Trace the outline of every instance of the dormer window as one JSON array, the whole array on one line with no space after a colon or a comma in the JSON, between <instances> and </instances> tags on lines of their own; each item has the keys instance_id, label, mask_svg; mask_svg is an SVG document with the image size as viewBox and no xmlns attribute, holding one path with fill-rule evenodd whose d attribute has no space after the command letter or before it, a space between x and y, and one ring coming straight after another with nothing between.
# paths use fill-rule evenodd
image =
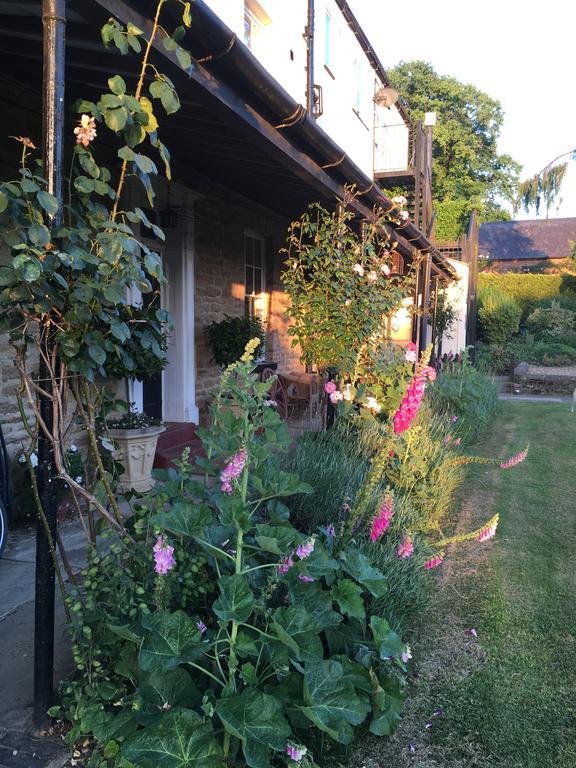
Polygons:
<instances>
[{"instance_id":1,"label":"dormer window","mask_svg":"<svg viewBox=\"0 0 576 768\"><path fill-rule=\"evenodd\" d=\"M271 22L271 19L262 6L257 0L245 0L244 7L244 42L251 50L255 47L264 27Z\"/></svg>"}]
</instances>

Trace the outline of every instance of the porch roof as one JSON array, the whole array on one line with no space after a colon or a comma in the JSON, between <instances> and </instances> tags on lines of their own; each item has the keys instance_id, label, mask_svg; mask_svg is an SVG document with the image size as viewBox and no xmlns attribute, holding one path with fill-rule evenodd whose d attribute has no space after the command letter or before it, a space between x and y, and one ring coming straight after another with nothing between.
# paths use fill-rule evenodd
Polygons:
<instances>
[{"instance_id":1,"label":"porch roof","mask_svg":"<svg viewBox=\"0 0 576 768\"><path fill-rule=\"evenodd\" d=\"M349 205L360 218L370 218L376 205L388 210L392 204L373 181L367 177L266 71L251 53L201 0L192 3L193 24L184 43L196 58L188 73L182 71L174 53L165 50L159 39L154 56L170 60L169 72L181 98L182 110L161 123L162 138L172 152L175 177L190 187L199 175L250 199L287 218L296 218L315 199L330 209L345 193L345 186L353 183L360 192ZM105 75L117 73L128 79L136 77L137 60L104 48L97 31L110 15L149 31L152 22L124 0L68 0L66 84L68 104L79 97L94 98L101 92ZM17 3L0 0L0 58L4 72L10 72L23 89L11 97L29 110L32 124L35 116L39 127L42 63L41 0L21 0ZM433 268L444 277L453 277L451 266L412 223L390 228L402 254L411 258L417 250L432 253Z\"/></svg>"}]
</instances>

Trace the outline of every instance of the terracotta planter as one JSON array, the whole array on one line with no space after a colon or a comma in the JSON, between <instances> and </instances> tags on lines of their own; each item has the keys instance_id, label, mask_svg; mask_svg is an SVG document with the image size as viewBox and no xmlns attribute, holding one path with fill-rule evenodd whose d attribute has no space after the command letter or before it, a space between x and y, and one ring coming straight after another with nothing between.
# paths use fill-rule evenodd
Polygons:
<instances>
[{"instance_id":1,"label":"terracotta planter","mask_svg":"<svg viewBox=\"0 0 576 768\"><path fill-rule=\"evenodd\" d=\"M118 447L114 454L114 458L124 466L124 472L119 480L122 491L134 490L140 492L147 492L153 487L155 482L151 476L158 438L166 430L163 425L137 429L110 429L109 434Z\"/></svg>"}]
</instances>

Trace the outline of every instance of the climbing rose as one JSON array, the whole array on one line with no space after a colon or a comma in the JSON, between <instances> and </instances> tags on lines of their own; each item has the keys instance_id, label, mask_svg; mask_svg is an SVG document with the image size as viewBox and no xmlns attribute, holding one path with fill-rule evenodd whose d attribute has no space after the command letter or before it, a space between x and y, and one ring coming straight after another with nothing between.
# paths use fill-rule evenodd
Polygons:
<instances>
[{"instance_id":1,"label":"climbing rose","mask_svg":"<svg viewBox=\"0 0 576 768\"><path fill-rule=\"evenodd\" d=\"M364 275L364 268L361 264L357 263L353 266L353 271L357 273L360 277Z\"/></svg>"},{"instance_id":2,"label":"climbing rose","mask_svg":"<svg viewBox=\"0 0 576 768\"><path fill-rule=\"evenodd\" d=\"M288 742L286 748L286 752L289 758L294 761L299 761L305 756L307 752L307 748L302 745L298 745L294 743Z\"/></svg>"},{"instance_id":3,"label":"climbing rose","mask_svg":"<svg viewBox=\"0 0 576 768\"><path fill-rule=\"evenodd\" d=\"M393 497L388 493L385 497L377 514L372 521L370 536L370 540L373 542L379 539L387 529L393 516Z\"/></svg>"},{"instance_id":4,"label":"climbing rose","mask_svg":"<svg viewBox=\"0 0 576 768\"><path fill-rule=\"evenodd\" d=\"M401 210L398 215L404 221L408 221L408 220L410 216L409 212L405 210Z\"/></svg>"},{"instance_id":5,"label":"climbing rose","mask_svg":"<svg viewBox=\"0 0 576 768\"><path fill-rule=\"evenodd\" d=\"M342 395L344 400L350 402L353 398L352 393L350 389L350 385L348 384L347 384L343 391Z\"/></svg>"},{"instance_id":6,"label":"climbing rose","mask_svg":"<svg viewBox=\"0 0 576 768\"><path fill-rule=\"evenodd\" d=\"M247 457L245 449L242 449L239 453L231 457L222 471L220 475L221 487L222 492L229 494L233 493L232 481L237 480L243 472Z\"/></svg>"},{"instance_id":7,"label":"climbing rose","mask_svg":"<svg viewBox=\"0 0 576 768\"><path fill-rule=\"evenodd\" d=\"M343 400L343 393L337 390L330 394L330 401L334 404L335 404L340 401Z\"/></svg>"},{"instance_id":8,"label":"climbing rose","mask_svg":"<svg viewBox=\"0 0 576 768\"><path fill-rule=\"evenodd\" d=\"M445 552L440 552L430 559L424 563L424 568L429 570L434 568L441 564L445 557Z\"/></svg>"},{"instance_id":9,"label":"climbing rose","mask_svg":"<svg viewBox=\"0 0 576 768\"><path fill-rule=\"evenodd\" d=\"M382 264L381 269L382 273L387 277L390 276L391 272L390 267L386 264Z\"/></svg>"},{"instance_id":10,"label":"climbing rose","mask_svg":"<svg viewBox=\"0 0 576 768\"><path fill-rule=\"evenodd\" d=\"M397 556L401 559L406 559L412 556L414 549L413 543L410 536L408 534L404 534L397 548Z\"/></svg>"},{"instance_id":11,"label":"climbing rose","mask_svg":"<svg viewBox=\"0 0 576 768\"><path fill-rule=\"evenodd\" d=\"M372 270L372 271L369 272L368 276L368 280L371 282L376 282L378 278L378 276L376 272Z\"/></svg>"},{"instance_id":12,"label":"climbing rose","mask_svg":"<svg viewBox=\"0 0 576 768\"><path fill-rule=\"evenodd\" d=\"M409 342L406 348L405 355L405 360L414 364L417 360L417 348L415 343Z\"/></svg>"},{"instance_id":13,"label":"climbing rose","mask_svg":"<svg viewBox=\"0 0 576 768\"><path fill-rule=\"evenodd\" d=\"M331 394L337 390L337 386L335 382L331 381L327 381L324 386L324 390L327 394Z\"/></svg>"},{"instance_id":14,"label":"climbing rose","mask_svg":"<svg viewBox=\"0 0 576 768\"><path fill-rule=\"evenodd\" d=\"M163 575L167 574L176 564L173 554L174 552L174 548L166 543L164 536L159 535L153 548L155 564L155 569L156 573Z\"/></svg>"},{"instance_id":15,"label":"climbing rose","mask_svg":"<svg viewBox=\"0 0 576 768\"><path fill-rule=\"evenodd\" d=\"M74 128L74 133L76 136L76 144L82 144L85 148L94 140L97 134L96 131L96 125L94 117L83 113L80 120L80 125Z\"/></svg>"},{"instance_id":16,"label":"climbing rose","mask_svg":"<svg viewBox=\"0 0 576 768\"><path fill-rule=\"evenodd\" d=\"M397 205L402 206L407 204L407 199L404 195L399 195L392 198L392 202L396 204Z\"/></svg>"},{"instance_id":17,"label":"climbing rose","mask_svg":"<svg viewBox=\"0 0 576 768\"><path fill-rule=\"evenodd\" d=\"M499 465L503 469L507 469L512 467L525 460L528 454L528 448L527 448L503 462Z\"/></svg>"},{"instance_id":18,"label":"climbing rose","mask_svg":"<svg viewBox=\"0 0 576 768\"><path fill-rule=\"evenodd\" d=\"M366 407L370 410L374 411L376 413L381 413L382 407L374 397L368 396L366 402Z\"/></svg>"}]
</instances>

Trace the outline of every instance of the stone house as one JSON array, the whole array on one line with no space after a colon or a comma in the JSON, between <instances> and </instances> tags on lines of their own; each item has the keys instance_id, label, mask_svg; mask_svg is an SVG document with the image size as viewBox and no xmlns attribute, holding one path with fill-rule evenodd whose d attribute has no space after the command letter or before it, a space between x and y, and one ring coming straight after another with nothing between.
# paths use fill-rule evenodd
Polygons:
<instances>
[{"instance_id":1,"label":"stone house","mask_svg":"<svg viewBox=\"0 0 576 768\"><path fill-rule=\"evenodd\" d=\"M416 303L421 311L421 321L394 325L393 334L400 341L419 340L422 346L429 335L430 287L433 281L452 282L457 276L453 266L428 239L420 180L428 175L422 126L418 153L413 146L414 129L403 102L395 100L386 73L345 0L295 0L289 4L281 0L198 0L191 4L192 23L182 43L193 55L188 72L183 72L174 54L159 43L152 56L173 80L183 107L162 122L162 139L172 152L173 183L157 182L157 216L168 237L160 248L168 281L162 292L162 304L174 318L174 330L169 339L168 364L160 380L129 383L129 398L169 422L199 424L200 414L219 376L205 344L205 326L227 314L259 313L268 331L268 356L283 371L303 370L287 335L286 296L281 286L282 249L289 224L315 200L332 209L350 184L359 191L350 206L358 220L371 217L374 206L392 207L379 183L408 167L417 202L411 220L392 230L406 269L416 258L420 265ZM41 145L42 3L38 0L17 4L0 0L0 53L3 75L0 85L0 100L6 116L0 148L0 178L8 178L15 166L18 153L7 134L29 136ZM136 61L102 45L98 31L111 15L149 31L151 9L127 0L67 0L66 45L66 102L71 105L78 97L98 99L110 74L119 73L128 81L135 79ZM7 341L0 338L0 418L11 454L19 452L25 438L15 404L16 373ZM70 114L65 129L72 147L75 115ZM178 7L166 4L166 13L176 27Z\"/></svg>"}]
</instances>

